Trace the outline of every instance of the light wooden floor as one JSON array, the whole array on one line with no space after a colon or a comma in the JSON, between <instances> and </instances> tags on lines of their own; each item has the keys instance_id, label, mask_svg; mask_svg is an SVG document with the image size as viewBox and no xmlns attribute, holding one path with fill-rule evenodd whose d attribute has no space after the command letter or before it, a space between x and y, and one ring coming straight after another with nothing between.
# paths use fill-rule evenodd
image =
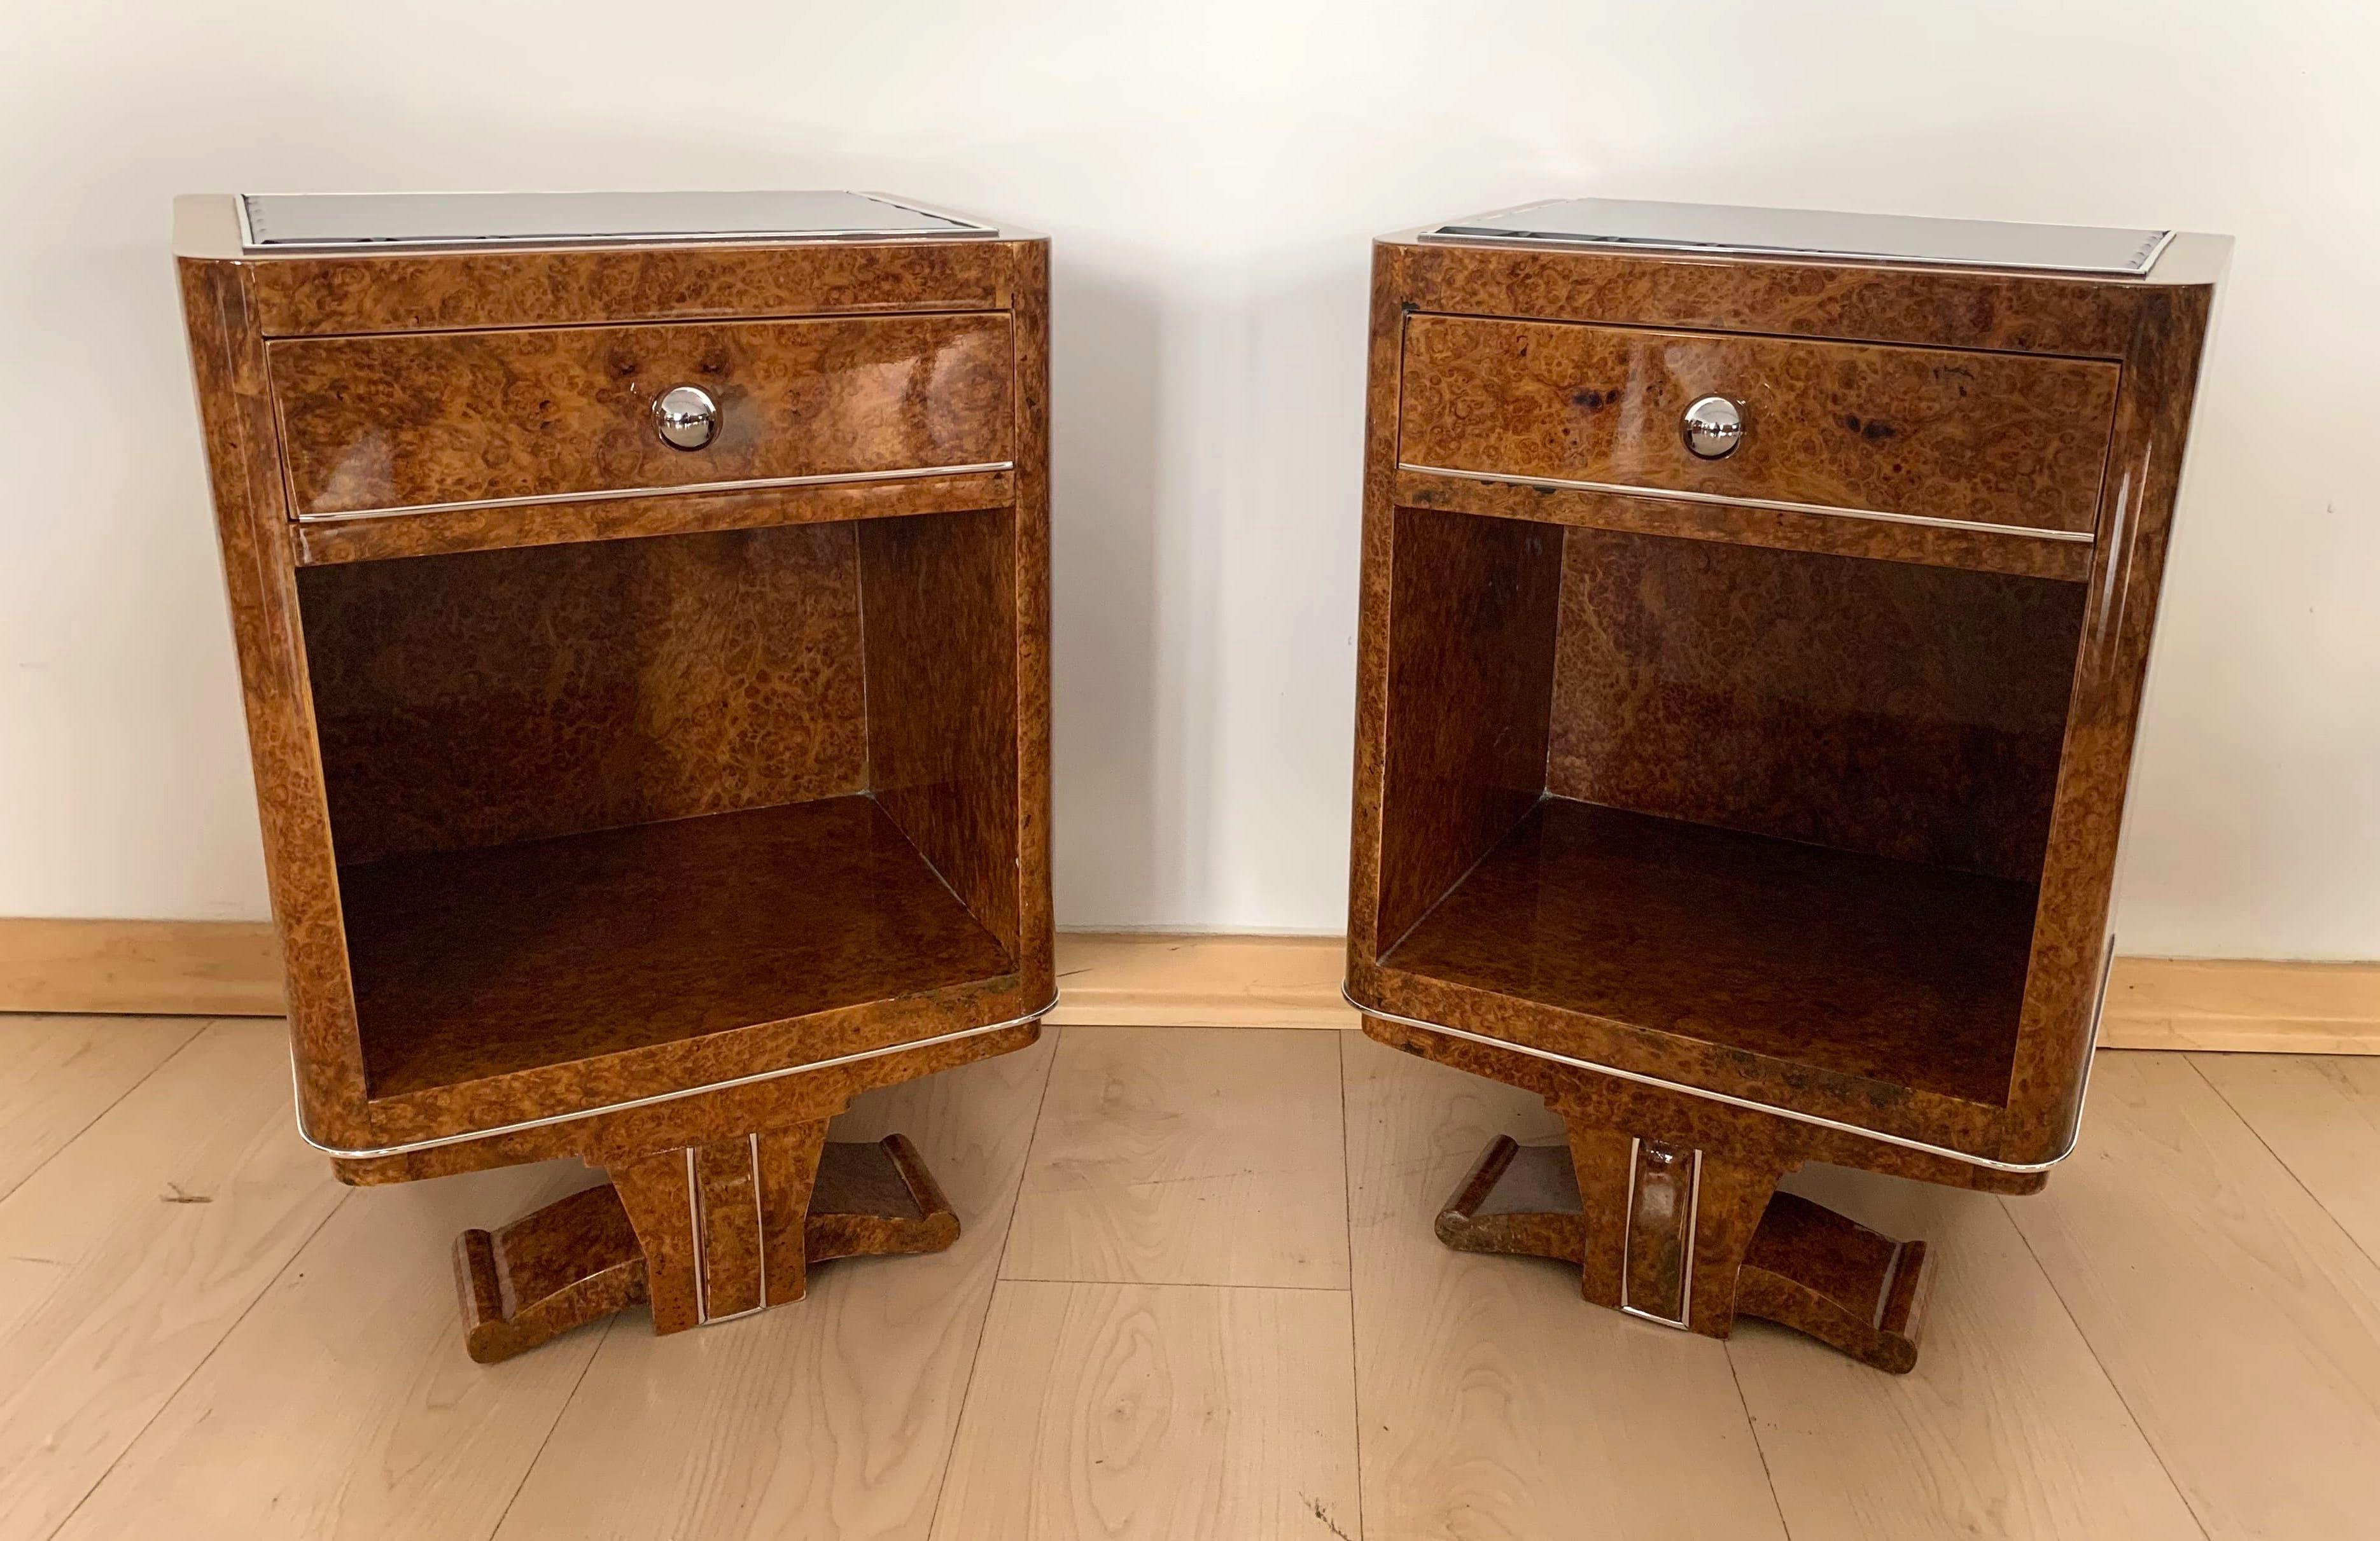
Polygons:
<instances>
[{"instance_id":1,"label":"light wooden floor","mask_svg":"<svg viewBox=\"0 0 2380 1541\"><path fill-rule=\"evenodd\" d=\"M345 1191L292 1133L281 1025L270 1021L0 1017L0 1537L1351 1537L2375 1536L2380 1519L2380 1061L2111 1053L2097 1069L2083 1147L2038 1198L2007 1201L1819 1170L1795 1182L1876 1225L1937 1242L1943 1268L1917 1373L1888 1378L1757 1321L1722 1345L1590 1309L1560 1266L1445 1252L1429 1219L1492 1133L1550 1141L1557 1127L1530 1098L1328 1030L1064 1027L1032 1050L868 1098L845 1117L848 1138L898 1126L925 1150L966 1224L946 1255L825 1265L803 1304L662 1341L636 1311L490 1370L461 1353L446 1250L455 1230L498 1223L590 1179L565 1163L383 1190Z\"/></svg>"}]
</instances>

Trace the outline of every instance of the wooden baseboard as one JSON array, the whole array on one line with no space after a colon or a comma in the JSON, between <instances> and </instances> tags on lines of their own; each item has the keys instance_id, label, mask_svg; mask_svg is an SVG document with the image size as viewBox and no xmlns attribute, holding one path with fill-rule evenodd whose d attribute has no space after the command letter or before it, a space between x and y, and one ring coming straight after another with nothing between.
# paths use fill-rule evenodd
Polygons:
<instances>
[{"instance_id":1,"label":"wooden baseboard","mask_svg":"<svg viewBox=\"0 0 2380 1541\"><path fill-rule=\"evenodd\" d=\"M1341 998L1344 942L1340 939L1085 933L1060 937L1062 1007L1051 1021L1134 1025L1354 1026L1356 1014ZM2111 980L2100 1041L2107 1048L2346 1054L2380 1053L2380 963L2295 963L2250 960L2202 961L2119 956Z\"/></svg>"},{"instance_id":2,"label":"wooden baseboard","mask_svg":"<svg viewBox=\"0 0 2380 1541\"><path fill-rule=\"evenodd\" d=\"M2304 963L2252 960L2190 960L2119 957L2116 964L2102 1027L2102 1042L2110 1048L2339 1054L2380 1054L2380 963Z\"/></svg>"},{"instance_id":3,"label":"wooden baseboard","mask_svg":"<svg viewBox=\"0 0 2380 1541\"><path fill-rule=\"evenodd\" d=\"M1056 1025L1353 1027L1357 1018L1340 995L1344 943L1337 938L1068 932L1058 938L1061 1003L1048 1020ZM260 923L0 919L0 1012L276 1016L282 1011L279 963L271 928ZM2380 963L2293 963L2248 960L2204 961L2119 957L2101 1033L2108 1048L2348 1054L2380 1053Z\"/></svg>"},{"instance_id":4,"label":"wooden baseboard","mask_svg":"<svg viewBox=\"0 0 2380 1541\"><path fill-rule=\"evenodd\" d=\"M225 1016L282 1014L283 1004L281 963L273 928L262 923L0 918L0 1012Z\"/></svg>"},{"instance_id":5,"label":"wooden baseboard","mask_svg":"<svg viewBox=\"0 0 2380 1541\"><path fill-rule=\"evenodd\" d=\"M1057 964L1062 1001L1050 1022L1115 1025L1278 1026L1346 1028L1357 1025L1356 1013L1341 997L1346 947L1343 939L1145 933L1066 932L1058 937Z\"/></svg>"}]
</instances>

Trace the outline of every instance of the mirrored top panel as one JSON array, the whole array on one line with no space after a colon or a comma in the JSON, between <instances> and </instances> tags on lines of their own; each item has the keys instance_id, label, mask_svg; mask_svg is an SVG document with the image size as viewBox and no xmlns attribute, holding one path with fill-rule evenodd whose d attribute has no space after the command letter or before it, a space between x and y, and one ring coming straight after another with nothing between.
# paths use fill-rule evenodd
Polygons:
<instances>
[{"instance_id":1,"label":"mirrored top panel","mask_svg":"<svg viewBox=\"0 0 2380 1541\"><path fill-rule=\"evenodd\" d=\"M2173 235L2170 231L2040 224L1709 205L1585 199L1552 200L1435 227L1423 239L1785 257L1819 257L1894 263L1994 268L2137 276L2146 273Z\"/></svg>"},{"instance_id":2,"label":"mirrored top panel","mask_svg":"<svg viewBox=\"0 0 2380 1541\"><path fill-rule=\"evenodd\" d=\"M844 191L683 191L679 192L249 195L240 198L244 247L250 250L498 245L640 244L705 240L944 238L996 236L994 228L915 208L883 196Z\"/></svg>"}]
</instances>

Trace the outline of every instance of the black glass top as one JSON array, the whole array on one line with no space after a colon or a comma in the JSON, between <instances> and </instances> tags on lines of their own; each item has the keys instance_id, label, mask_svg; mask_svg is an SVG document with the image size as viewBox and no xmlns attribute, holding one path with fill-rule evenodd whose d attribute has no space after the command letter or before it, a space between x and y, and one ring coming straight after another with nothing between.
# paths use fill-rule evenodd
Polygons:
<instances>
[{"instance_id":1,"label":"black glass top","mask_svg":"<svg viewBox=\"0 0 2380 1541\"><path fill-rule=\"evenodd\" d=\"M990 226L912 207L882 195L844 191L685 191L674 192L243 195L243 244L249 250L470 245L638 244L707 240L941 238L995 236Z\"/></svg>"},{"instance_id":2,"label":"black glass top","mask_svg":"<svg viewBox=\"0 0 2380 1541\"><path fill-rule=\"evenodd\" d=\"M2170 231L2042 224L1728 206L1587 199L1548 201L1438 226L1425 233L1424 239L1782 257L1820 257L1895 263L1993 268L2137 276L2147 273L2171 237Z\"/></svg>"}]
</instances>

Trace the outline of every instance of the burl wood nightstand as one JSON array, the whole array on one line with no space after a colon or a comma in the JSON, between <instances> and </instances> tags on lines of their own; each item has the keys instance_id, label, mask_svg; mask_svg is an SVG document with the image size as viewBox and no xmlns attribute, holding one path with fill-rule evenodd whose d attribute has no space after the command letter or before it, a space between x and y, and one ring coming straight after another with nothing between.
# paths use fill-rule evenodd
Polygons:
<instances>
[{"instance_id":1,"label":"burl wood nightstand","mask_svg":"<svg viewBox=\"0 0 2380 1541\"><path fill-rule=\"evenodd\" d=\"M1348 995L1381 1042L1541 1093L1570 1126L1568 1151L1493 1145L1437 1220L1447 1245L1574 1261L1589 1301L1714 1337L1742 1312L1783 1321L1884 1369L1909 1369L1927 1284L1924 1243L1882 1237L1774 1185L1803 1162L1832 1162L2010 1195L2034 1192L2074 1144L2109 959L2108 904L2134 731L2195 382L2228 240L2215 237L1590 201L1546 204L1386 238L1375 247Z\"/></svg>"},{"instance_id":2,"label":"burl wood nightstand","mask_svg":"<svg viewBox=\"0 0 2380 1541\"><path fill-rule=\"evenodd\" d=\"M1047 242L869 194L741 194L181 199L176 238L285 970L300 1126L348 1183L379 1183L577 1154L612 1180L456 1248L470 1354L492 1362L643 1298L662 1333L797 1299L820 1258L947 1247L958 1222L907 1142L829 1143L828 1122L856 1092L1031 1044L1054 997L1049 873Z\"/></svg>"}]
</instances>

